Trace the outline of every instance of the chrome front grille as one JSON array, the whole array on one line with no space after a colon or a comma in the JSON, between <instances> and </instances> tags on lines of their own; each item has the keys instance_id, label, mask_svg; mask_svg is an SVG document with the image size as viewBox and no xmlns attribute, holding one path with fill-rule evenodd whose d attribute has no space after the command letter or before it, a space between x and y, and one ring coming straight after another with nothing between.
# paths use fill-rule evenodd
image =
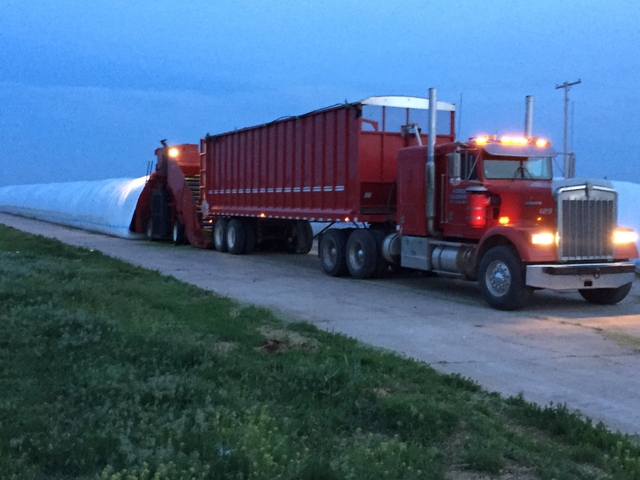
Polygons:
<instances>
[{"instance_id":1,"label":"chrome front grille","mask_svg":"<svg viewBox=\"0 0 640 480\"><path fill-rule=\"evenodd\" d=\"M614 258L613 233L617 223L617 196L615 191L606 187L588 184L561 188L557 191L559 240L558 247L558 253L560 261L589 260L610 260Z\"/></svg>"}]
</instances>

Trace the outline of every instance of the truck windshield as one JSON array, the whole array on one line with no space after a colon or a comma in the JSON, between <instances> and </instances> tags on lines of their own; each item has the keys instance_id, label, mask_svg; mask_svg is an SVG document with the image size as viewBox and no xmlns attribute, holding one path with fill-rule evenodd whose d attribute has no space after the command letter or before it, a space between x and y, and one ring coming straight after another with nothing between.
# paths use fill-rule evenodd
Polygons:
<instances>
[{"instance_id":1,"label":"truck windshield","mask_svg":"<svg viewBox=\"0 0 640 480\"><path fill-rule=\"evenodd\" d=\"M551 157L516 157L512 158L502 157L497 158L484 159L483 166L485 179L519 179L550 180L552 177L552 166Z\"/></svg>"}]
</instances>

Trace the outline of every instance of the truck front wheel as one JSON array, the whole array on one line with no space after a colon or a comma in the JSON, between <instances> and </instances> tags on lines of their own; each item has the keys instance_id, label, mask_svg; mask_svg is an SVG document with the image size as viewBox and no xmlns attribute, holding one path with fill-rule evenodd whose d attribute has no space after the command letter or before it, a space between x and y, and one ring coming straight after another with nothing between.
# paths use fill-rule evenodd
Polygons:
<instances>
[{"instance_id":1,"label":"truck front wheel","mask_svg":"<svg viewBox=\"0 0 640 480\"><path fill-rule=\"evenodd\" d=\"M631 282L616 288L583 289L580 289L579 292L581 295L587 302L602 305L613 305L618 303L624 299L629 293L633 284Z\"/></svg>"},{"instance_id":2,"label":"truck front wheel","mask_svg":"<svg viewBox=\"0 0 640 480\"><path fill-rule=\"evenodd\" d=\"M487 251L480 262L479 271L479 282L483 298L491 307L501 310L515 310L523 307L530 299L533 289L525 284L525 269L513 248L505 246L498 246Z\"/></svg>"}]
</instances>

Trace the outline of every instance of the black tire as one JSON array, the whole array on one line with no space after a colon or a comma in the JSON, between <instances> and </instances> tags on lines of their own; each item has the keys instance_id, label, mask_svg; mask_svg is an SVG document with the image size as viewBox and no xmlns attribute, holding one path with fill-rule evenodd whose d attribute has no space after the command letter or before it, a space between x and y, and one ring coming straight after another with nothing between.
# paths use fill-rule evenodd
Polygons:
<instances>
[{"instance_id":1,"label":"black tire","mask_svg":"<svg viewBox=\"0 0 640 480\"><path fill-rule=\"evenodd\" d=\"M172 234L172 240L175 245L181 245L185 243L185 226L181 222L177 221L174 224Z\"/></svg>"},{"instance_id":2,"label":"black tire","mask_svg":"<svg viewBox=\"0 0 640 480\"><path fill-rule=\"evenodd\" d=\"M629 293L632 287L632 282L629 283L616 288L585 289L580 289L579 292L586 301L590 303L604 305L613 305L618 303L624 299Z\"/></svg>"},{"instance_id":3,"label":"black tire","mask_svg":"<svg viewBox=\"0 0 640 480\"><path fill-rule=\"evenodd\" d=\"M226 240L227 232L228 220L224 218L218 218L214 226L213 237L213 243L216 250L220 252L227 252L227 245Z\"/></svg>"},{"instance_id":4,"label":"black tire","mask_svg":"<svg viewBox=\"0 0 640 480\"><path fill-rule=\"evenodd\" d=\"M389 272L390 264L382 255L382 245L386 236L386 234L381 230L374 229L370 231L374 238L376 242L377 254L377 261L375 270L373 276L376 278L383 278L387 276Z\"/></svg>"},{"instance_id":5,"label":"black tire","mask_svg":"<svg viewBox=\"0 0 640 480\"><path fill-rule=\"evenodd\" d=\"M309 221L303 220L292 222L286 231L285 238L284 250L289 253L300 254L308 254L313 246L313 231Z\"/></svg>"},{"instance_id":6,"label":"black tire","mask_svg":"<svg viewBox=\"0 0 640 480\"><path fill-rule=\"evenodd\" d=\"M245 220L244 223L245 235L244 254L250 254L254 251L256 242L256 227L254 222L250 220Z\"/></svg>"},{"instance_id":7,"label":"black tire","mask_svg":"<svg viewBox=\"0 0 640 480\"><path fill-rule=\"evenodd\" d=\"M513 248L506 246L498 246L487 251L480 262L478 279L483 298L491 307L501 310L514 310L524 307L530 299L533 289L525 284L525 269L516 252Z\"/></svg>"},{"instance_id":8,"label":"black tire","mask_svg":"<svg viewBox=\"0 0 640 480\"><path fill-rule=\"evenodd\" d=\"M246 230L243 222L238 219L233 219L229 221L227 228L226 241L228 252L235 255L243 254L246 242Z\"/></svg>"},{"instance_id":9,"label":"black tire","mask_svg":"<svg viewBox=\"0 0 640 480\"><path fill-rule=\"evenodd\" d=\"M148 240L153 240L153 218L149 218L147 223L145 233Z\"/></svg>"},{"instance_id":10,"label":"black tire","mask_svg":"<svg viewBox=\"0 0 640 480\"><path fill-rule=\"evenodd\" d=\"M370 230L366 229L357 229L352 232L348 239L346 249L346 261L348 269L352 277L358 279L364 279L371 278L376 271L378 256L378 250L376 241Z\"/></svg>"},{"instance_id":11,"label":"black tire","mask_svg":"<svg viewBox=\"0 0 640 480\"><path fill-rule=\"evenodd\" d=\"M282 246L282 250L288 253L295 254L298 249L298 242L297 235L296 224L297 223L293 222L285 227L281 227Z\"/></svg>"},{"instance_id":12,"label":"black tire","mask_svg":"<svg viewBox=\"0 0 640 480\"><path fill-rule=\"evenodd\" d=\"M347 237L343 230L333 228L324 232L321 237L320 242L319 254L324 272L329 275L334 276L344 276L348 271L346 263L346 249Z\"/></svg>"},{"instance_id":13,"label":"black tire","mask_svg":"<svg viewBox=\"0 0 640 480\"><path fill-rule=\"evenodd\" d=\"M312 249L314 236L313 234L313 230L309 221L304 220L296 222L297 248L296 253L305 255L309 253Z\"/></svg>"}]
</instances>

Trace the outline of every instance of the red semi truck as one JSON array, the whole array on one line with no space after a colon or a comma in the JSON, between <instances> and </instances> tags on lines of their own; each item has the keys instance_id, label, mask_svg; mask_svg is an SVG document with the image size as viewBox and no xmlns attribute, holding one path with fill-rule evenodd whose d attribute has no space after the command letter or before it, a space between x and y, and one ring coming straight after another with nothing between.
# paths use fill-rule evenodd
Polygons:
<instances>
[{"instance_id":1,"label":"red semi truck","mask_svg":"<svg viewBox=\"0 0 640 480\"><path fill-rule=\"evenodd\" d=\"M386 274L395 267L404 267L478 281L485 301L494 308L508 310L523 307L535 289L577 290L589 303L614 304L627 297L634 277L635 265L628 260L638 256L635 231L617 226L617 194L608 181L579 179L553 180L552 170L553 149L545 139L533 138L479 136L462 143L454 138L455 105L438 101L433 88L429 98L388 96L347 103L261 125L203 138L199 145L166 146L157 150L158 164L141 197L132 228L153 238L171 238L178 244L187 241L195 246L238 254L251 253L257 244L274 243L294 253L309 253L313 243L312 222L329 223L319 237L319 255L324 272L333 276L349 274L359 280Z\"/></svg>"}]
</instances>

